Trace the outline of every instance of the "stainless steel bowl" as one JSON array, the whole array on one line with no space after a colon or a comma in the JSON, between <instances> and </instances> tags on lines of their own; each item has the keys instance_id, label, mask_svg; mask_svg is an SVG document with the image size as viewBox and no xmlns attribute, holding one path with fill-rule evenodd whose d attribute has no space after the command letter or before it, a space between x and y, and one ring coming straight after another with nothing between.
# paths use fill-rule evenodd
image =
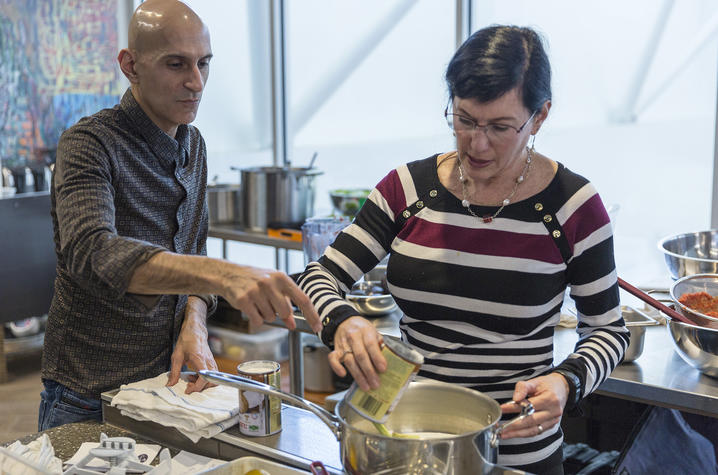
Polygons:
<instances>
[{"instance_id":1,"label":"stainless steel bowl","mask_svg":"<svg viewBox=\"0 0 718 475\"><path fill-rule=\"evenodd\" d=\"M684 361L706 375L718 378L718 329L702 327L694 325L689 325L676 320L669 320L667 328L672 338L676 351Z\"/></svg>"},{"instance_id":2,"label":"stainless steel bowl","mask_svg":"<svg viewBox=\"0 0 718 475\"><path fill-rule=\"evenodd\" d=\"M663 252L668 269L673 279L678 279L688 275L708 273L718 273L718 230L710 230L708 231L694 232L669 236L659 241L658 248Z\"/></svg>"},{"instance_id":3,"label":"stainless steel bowl","mask_svg":"<svg viewBox=\"0 0 718 475\"><path fill-rule=\"evenodd\" d=\"M705 292L714 297L718 296L718 274L697 274L686 276L674 282L670 289L670 296L679 311L696 325L718 329L718 318L710 316L692 309L682 304L678 299L686 293Z\"/></svg>"},{"instance_id":4,"label":"stainless steel bowl","mask_svg":"<svg viewBox=\"0 0 718 475\"><path fill-rule=\"evenodd\" d=\"M385 294L363 295L347 294L346 298L363 316L375 316L387 314L392 311L397 307L396 303L391 295L387 293ZM352 290L364 292L374 287L382 287L382 282L378 281L362 281L354 285Z\"/></svg>"},{"instance_id":5,"label":"stainless steel bowl","mask_svg":"<svg viewBox=\"0 0 718 475\"><path fill-rule=\"evenodd\" d=\"M337 212L349 216L354 216L364 204L372 189L354 188L352 189L338 189L329 191L332 204Z\"/></svg>"}]
</instances>

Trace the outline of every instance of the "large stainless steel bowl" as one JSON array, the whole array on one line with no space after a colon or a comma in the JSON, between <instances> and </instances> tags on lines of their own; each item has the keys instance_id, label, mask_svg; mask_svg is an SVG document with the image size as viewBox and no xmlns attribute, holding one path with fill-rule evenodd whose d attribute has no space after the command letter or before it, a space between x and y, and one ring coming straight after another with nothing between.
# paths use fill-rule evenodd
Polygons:
<instances>
[{"instance_id":1,"label":"large stainless steel bowl","mask_svg":"<svg viewBox=\"0 0 718 475\"><path fill-rule=\"evenodd\" d=\"M695 325L689 325L676 320L669 320L667 327L677 352L684 361L706 375L718 378L718 329L702 327Z\"/></svg>"},{"instance_id":2,"label":"large stainless steel bowl","mask_svg":"<svg viewBox=\"0 0 718 475\"><path fill-rule=\"evenodd\" d=\"M698 274L686 276L674 282L670 289L670 296L678 310L693 323L700 326L718 329L718 318L707 315L682 304L679 300L681 296L687 293L705 292L714 297L718 296L718 274Z\"/></svg>"},{"instance_id":3,"label":"large stainless steel bowl","mask_svg":"<svg viewBox=\"0 0 718 475\"><path fill-rule=\"evenodd\" d=\"M377 316L386 314L393 311L397 306L392 296L385 289L382 282L378 281L361 281L354 285L352 290L360 292L360 294L347 294L346 298L363 316ZM382 289L383 293L375 293L368 295L368 289Z\"/></svg>"},{"instance_id":4,"label":"large stainless steel bowl","mask_svg":"<svg viewBox=\"0 0 718 475\"><path fill-rule=\"evenodd\" d=\"M658 248L663 252L668 269L673 279L678 279L689 275L707 273L718 273L718 230L703 231L687 233L670 236L659 241Z\"/></svg>"}]
</instances>

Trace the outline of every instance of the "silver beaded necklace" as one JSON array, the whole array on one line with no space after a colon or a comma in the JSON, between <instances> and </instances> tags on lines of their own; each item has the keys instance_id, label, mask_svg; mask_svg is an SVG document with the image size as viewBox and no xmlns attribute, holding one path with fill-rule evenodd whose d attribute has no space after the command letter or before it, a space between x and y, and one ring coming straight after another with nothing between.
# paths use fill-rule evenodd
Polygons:
<instances>
[{"instance_id":1,"label":"silver beaded necklace","mask_svg":"<svg viewBox=\"0 0 718 475\"><path fill-rule=\"evenodd\" d=\"M468 199L468 188L467 184L468 180L464 173L460 156L458 153L457 158L459 178L462 186L462 194L463 198L462 202L462 206L467 209L470 215L482 220L485 223L490 223L500 214L504 207L511 203L511 200L517 191L518 187L528 176L532 159L533 148L526 147L527 153L526 163L522 172L516 179L512 190L509 196L503 200L501 205L497 211L492 215L487 215L480 217L471 209L469 200Z\"/></svg>"}]
</instances>

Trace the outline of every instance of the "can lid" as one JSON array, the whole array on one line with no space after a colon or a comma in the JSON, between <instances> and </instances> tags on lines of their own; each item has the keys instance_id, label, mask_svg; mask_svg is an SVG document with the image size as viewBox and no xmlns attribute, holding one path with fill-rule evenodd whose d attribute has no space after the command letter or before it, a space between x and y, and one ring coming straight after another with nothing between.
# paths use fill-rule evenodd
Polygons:
<instances>
[{"instance_id":1,"label":"can lid","mask_svg":"<svg viewBox=\"0 0 718 475\"><path fill-rule=\"evenodd\" d=\"M260 374L271 373L276 371L280 369L280 364L276 362L268 360L258 360L254 361L250 361L239 364L237 367L238 372L242 373L251 374Z\"/></svg>"},{"instance_id":2,"label":"can lid","mask_svg":"<svg viewBox=\"0 0 718 475\"><path fill-rule=\"evenodd\" d=\"M424 358L422 354L406 343L400 340L388 337L384 337L384 344L395 353L402 358L415 364L420 365L424 363Z\"/></svg>"}]
</instances>

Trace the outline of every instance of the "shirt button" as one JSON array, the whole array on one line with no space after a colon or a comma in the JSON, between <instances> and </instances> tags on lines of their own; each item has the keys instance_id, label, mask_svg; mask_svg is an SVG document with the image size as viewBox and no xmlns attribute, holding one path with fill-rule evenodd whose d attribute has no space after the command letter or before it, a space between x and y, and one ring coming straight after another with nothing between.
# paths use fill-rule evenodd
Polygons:
<instances>
[{"instance_id":1,"label":"shirt button","mask_svg":"<svg viewBox=\"0 0 718 475\"><path fill-rule=\"evenodd\" d=\"M325 317L322 323L323 323L324 326L326 326L330 323L330 319L329 317Z\"/></svg>"},{"instance_id":2,"label":"shirt button","mask_svg":"<svg viewBox=\"0 0 718 475\"><path fill-rule=\"evenodd\" d=\"M540 211L544 210L543 209L543 207L542 203L536 203L534 206L535 210Z\"/></svg>"},{"instance_id":3,"label":"shirt button","mask_svg":"<svg viewBox=\"0 0 718 475\"><path fill-rule=\"evenodd\" d=\"M554 230L552 233L553 237L557 239L561 236L561 231L557 230Z\"/></svg>"},{"instance_id":4,"label":"shirt button","mask_svg":"<svg viewBox=\"0 0 718 475\"><path fill-rule=\"evenodd\" d=\"M411 212L407 210L405 210L402 214L403 217L408 219L411 215Z\"/></svg>"},{"instance_id":5,"label":"shirt button","mask_svg":"<svg viewBox=\"0 0 718 475\"><path fill-rule=\"evenodd\" d=\"M424 206L424 205L423 201L419 201L416 203L416 207L419 209L423 208Z\"/></svg>"},{"instance_id":6,"label":"shirt button","mask_svg":"<svg viewBox=\"0 0 718 475\"><path fill-rule=\"evenodd\" d=\"M552 216L548 214L546 216L545 214L543 218L544 222L549 223L552 221Z\"/></svg>"},{"instance_id":7,"label":"shirt button","mask_svg":"<svg viewBox=\"0 0 718 475\"><path fill-rule=\"evenodd\" d=\"M430 197L434 198L434 196L435 198L438 194L437 190L431 190L429 193Z\"/></svg>"}]
</instances>

